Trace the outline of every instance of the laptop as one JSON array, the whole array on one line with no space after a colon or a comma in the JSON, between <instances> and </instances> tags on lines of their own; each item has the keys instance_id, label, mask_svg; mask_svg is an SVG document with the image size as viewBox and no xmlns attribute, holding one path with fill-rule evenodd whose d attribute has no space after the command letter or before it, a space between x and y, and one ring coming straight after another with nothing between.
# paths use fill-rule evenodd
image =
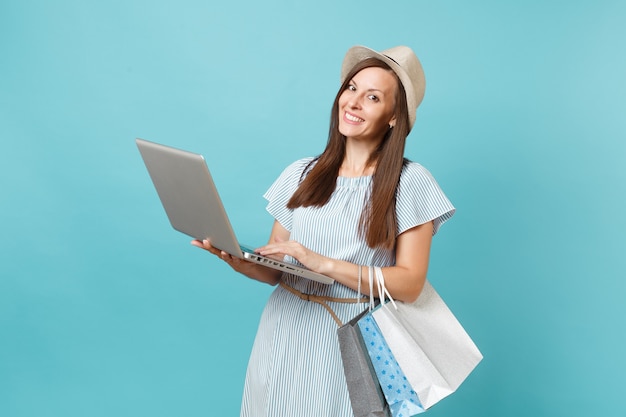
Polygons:
<instances>
[{"instance_id":1,"label":"laptop","mask_svg":"<svg viewBox=\"0 0 626 417\"><path fill-rule=\"evenodd\" d=\"M300 265L274 259L257 254L250 248L239 244L206 163L202 155L189 152L137 138L136 143L170 222L173 228L195 239L201 240L209 238L213 246L236 257L325 284L334 284L334 279L310 270Z\"/></svg>"}]
</instances>

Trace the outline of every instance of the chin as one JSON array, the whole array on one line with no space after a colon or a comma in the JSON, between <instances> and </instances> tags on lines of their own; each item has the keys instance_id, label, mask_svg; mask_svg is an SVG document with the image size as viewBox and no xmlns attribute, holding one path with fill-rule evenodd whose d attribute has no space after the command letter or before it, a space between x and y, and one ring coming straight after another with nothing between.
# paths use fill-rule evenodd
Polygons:
<instances>
[{"instance_id":1,"label":"chin","mask_svg":"<svg viewBox=\"0 0 626 417\"><path fill-rule=\"evenodd\" d=\"M358 132L354 129L349 127L347 128L340 126L339 125L338 132L347 137L353 137L358 136L362 133L359 131Z\"/></svg>"}]
</instances>

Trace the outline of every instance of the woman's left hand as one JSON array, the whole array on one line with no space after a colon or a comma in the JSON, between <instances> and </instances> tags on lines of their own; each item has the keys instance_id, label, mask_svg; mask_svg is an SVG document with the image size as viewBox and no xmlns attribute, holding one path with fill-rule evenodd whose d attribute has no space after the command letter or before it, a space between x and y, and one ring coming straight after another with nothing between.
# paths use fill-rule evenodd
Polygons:
<instances>
[{"instance_id":1,"label":"woman's left hand","mask_svg":"<svg viewBox=\"0 0 626 417\"><path fill-rule=\"evenodd\" d=\"M295 259L310 270L320 273L324 273L325 267L329 260L329 258L310 250L294 240L282 241L275 239L275 241L257 249L256 252L262 255L277 259L281 259L286 255L290 256Z\"/></svg>"}]
</instances>

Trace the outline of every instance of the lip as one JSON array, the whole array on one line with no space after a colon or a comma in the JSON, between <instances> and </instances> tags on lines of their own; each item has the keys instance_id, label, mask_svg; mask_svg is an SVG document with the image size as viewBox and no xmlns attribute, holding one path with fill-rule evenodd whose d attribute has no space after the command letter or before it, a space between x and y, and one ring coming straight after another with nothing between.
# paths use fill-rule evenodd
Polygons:
<instances>
[{"instance_id":1,"label":"lip","mask_svg":"<svg viewBox=\"0 0 626 417\"><path fill-rule=\"evenodd\" d=\"M344 111L343 119L346 123L351 124L357 125L363 123L364 119L354 114L347 111Z\"/></svg>"}]
</instances>

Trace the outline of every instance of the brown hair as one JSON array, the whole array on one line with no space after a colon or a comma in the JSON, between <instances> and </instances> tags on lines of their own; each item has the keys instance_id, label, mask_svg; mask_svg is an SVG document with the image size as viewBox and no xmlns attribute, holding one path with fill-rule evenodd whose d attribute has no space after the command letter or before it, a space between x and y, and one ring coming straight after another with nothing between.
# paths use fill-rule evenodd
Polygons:
<instances>
[{"instance_id":1,"label":"brown hair","mask_svg":"<svg viewBox=\"0 0 626 417\"><path fill-rule=\"evenodd\" d=\"M404 162L404 150L406 138L410 130L410 126L406 101L406 93L400 80L387 64L375 58L369 58L358 62L347 75L336 96L332 107L328 141L325 150L311 163L316 162L312 168L303 170L306 175L286 206L291 209L299 207L322 206L328 202L336 186L337 177L345 155L346 137L338 131L339 98L357 72L369 67L377 67L385 69L394 74L398 86L394 111L396 118L395 126L387 131L379 146L369 157L368 165L377 164L372 179L371 194L362 213L359 225L359 231L371 248L382 246L391 249L395 246L397 227L397 221L395 212L396 192Z\"/></svg>"}]
</instances>

